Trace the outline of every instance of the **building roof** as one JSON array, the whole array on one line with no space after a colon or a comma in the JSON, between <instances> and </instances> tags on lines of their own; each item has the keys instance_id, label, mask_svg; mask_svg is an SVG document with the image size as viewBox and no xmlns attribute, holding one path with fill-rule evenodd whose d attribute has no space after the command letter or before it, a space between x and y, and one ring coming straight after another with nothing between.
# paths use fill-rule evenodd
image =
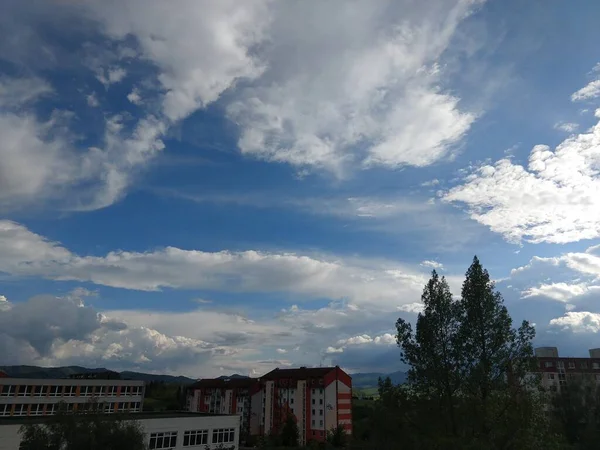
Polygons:
<instances>
[{"instance_id":1,"label":"building roof","mask_svg":"<svg viewBox=\"0 0 600 450\"><path fill-rule=\"evenodd\" d=\"M299 368L281 369L277 368L262 376L261 379L275 380L276 379L291 379L300 380L308 378L318 378L323 377L332 371L336 370L337 367L317 367L313 368L301 367Z\"/></svg>"},{"instance_id":2,"label":"building roof","mask_svg":"<svg viewBox=\"0 0 600 450\"><path fill-rule=\"evenodd\" d=\"M210 388L247 388L259 381L255 378L245 378L237 377L235 378L226 378L204 379L199 380L190 386L191 389Z\"/></svg>"},{"instance_id":3,"label":"building roof","mask_svg":"<svg viewBox=\"0 0 600 450\"><path fill-rule=\"evenodd\" d=\"M237 416L234 414L222 414L198 412L176 411L171 412L141 412L122 415L118 414L104 414L108 417L118 419L136 420L159 419L181 418L196 417ZM0 425L33 424L40 424L47 423L57 416L14 416L12 417L4 417L0 418Z\"/></svg>"}]
</instances>

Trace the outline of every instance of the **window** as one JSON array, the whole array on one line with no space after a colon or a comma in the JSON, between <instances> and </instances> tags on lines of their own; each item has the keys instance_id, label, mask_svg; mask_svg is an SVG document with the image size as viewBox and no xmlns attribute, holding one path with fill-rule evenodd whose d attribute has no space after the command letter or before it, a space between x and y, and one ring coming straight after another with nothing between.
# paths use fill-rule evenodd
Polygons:
<instances>
[{"instance_id":1,"label":"window","mask_svg":"<svg viewBox=\"0 0 600 450\"><path fill-rule=\"evenodd\" d=\"M70 397L75 396L76 392L76 386L65 386L64 392L63 395L67 397Z\"/></svg>"},{"instance_id":2,"label":"window","mask_svg":"<svg viewBox=\"0 0 600 450\"><path fill-rule=\"evenodd\" d=\"M30 394L32 386L22 385L20 386L19 387L18 396L26 396Z\"/></svg>"},{"instance_id":3,"label":"window","mask_svg":"<svg viewBox=\"0 0 600 450\"><path fill-rule=\"evenodd\" d=\"M596 381L600 381L600 374L597 374L595 375Z\"/></svg>"},{"instance_id":4,"label":"window","mask_svg":"<svg viewBox=\"0 0 600 450\"><path fill-rule=\"evenodd\" d=\"M56 404L47 404L46 409L46 415L54 415L56 411Z\"/></svg>"},{"instance_id":5,"label":"window","mask_svg":"<svg viewBox=\"0 0 600 450\"><path fill-rule=\"evenodd\" d=\"M315 405L315 400L313 397L312 402L312 404Z\"/></svg>"},{"instance_id":6,"label":"window","mask_svg":"<svg viewBox=\"0 0 600 450\"><path fill-rule=\"evenodd\" d=\"M118 410L120 411L124 411L128 409L127 407L127 403L121 402L119 403L118 404Z\"/></svg>"},{"instance_id":7,"label":"window","mask_svg":"<svg viewBox=\"0 0 600 450\"><path fill-rule=\"evenodd\" d=\"M15 392L15 386L13 385L1 385L0 388L0 396L4 397L13 396L14 396Z\"/></svg>"},{"instance_id":8,"label":"window","mask_svg":"<svg viewBox=\"0 0 600 450\"><path fill-rule=\"evenodd\" d=\"M569 369L575 369L575 363L573 361L569 361L568 366Z\"/></svg>"},{"instance_id":9,"label":"window","mask_svg":"<svg viewBox=\"0 0 600 450\"><path fill-rule=\"evenodd\" d=\"M319 404L322 405L323 403L323 399L319 399Z\"/></svg>"},{"instance_id":10,"label":"window","mask_svg":"<svg viewBox=\"0 0 600 450\"><path fill-rule=\"evenodd\" d=\"M587 369L588 367L587 362L582 362L580 365L581 369Z\"/></svg>"},{"instance_id":11,"label":"window","mask_svg":"<svg viewBox=\"0 0 600 450\"><path fill-rule=\"evenodd\" d=\"M40 416L44 414L43 410L44 408L44 404L33 404L32 406L31 404L30 415L33 416Z\"/></svg>"},{"instance_id":12,"label":"window","mask_svg":"<svg viewBox=\"0 0 600 450\"><path fill-rule=\"evenodd\" d=\"M312 414L314 417L315 413L315 409L312 409Z\"/></svg>"},{"instance_id":13,"label":"window","mask_svg":"<svg viewBox=\"0 0 600 450\"><path fill-rule=\"evenodd\" d=\"M140 386L133 386L131 389L131 395L137 395L137 396L141 395L142 391L142 387Z\"/></svg>"},{"instance_id":14,"label":"window","mask_svg":"<svg viewBox=\"0 0 600 450\"><path fill-rule=\"evenodd\" d=\"M291 398L290 400L290 404L294 404L294 398Z\"/></svg>"},{"instance_id":15,"label":"window","mask_svg":"<svg viewBox=\"0 0 600 450\"><path fill-rule=\"evenodd\" d=\"M128 386L124 386L120 388L122 389L121 390L120 395L130 395L130 387Z\"/></svg>"},{"instance_id":16,"label":"window","mask_svg":"<svg viewBox=\"0 0 600 450\"><path fill-rule=\"evenodd\" d=\"M130 411L133 412L139 412L140 410L141 403L139 402L135 402L131 404L131 408Z\"/></svg>"},{"instance_id":17,"label":"window","mask_svg":"<svg viewBox=\"0 0 600 450\"><path fill-rule=\"evenodd\" d=\"M229 443L235 441L235 428L230 428L226 429L213 429L212 442L213 444L218 443Z\"/></svg>"},{"instance_id":18,"label":"window","mask_svg":"<svg viewBox=\"0 0 600 450\"><path fill-rule=\"evenodd\" d=\"M107 389L107 396L116 396L117 392L117 386L113 386L108 386Z\"/></svg>"},{"instance_id":19,"label":"window","mask_svg":"<svg viewBox=\"0 0 600 450\"><path fill-rule=\"evenodd\" d=\"M0 417L6 416L10 416L11 412L12 405L10 404L3 404L5 405L0 404Z\"/></svg>"},{"instance_id":20,"label":"window","mask_svg":"<svg viewBox=\"0 0 600 450\"><path fill-rule=\"evenodd\" d=\"M114 411L114 403L107 403L106 405L105 412L108 413L113 413Z\"/></svg>"},{"instance_id":21,"label":"window","mask_svg":"<svg viewBox=\"0 0 600 450\"><path fill-rule=\"evenodd\" d=\"M92 395L93 387L94 386L81 386L80 389L80 396L87 397Z\"/></svg>"},{"instance_id":22,"label":"window","mask_svg":"<svg viewBox=\"0 0 600 450\"><path fill-rule=\"evenodd\" d=\"M320 420L320 426L323 426L323 420Z\"/></svg>"},{"instance_id":23,"label":"window","mask_svg":"<svg viewBox=\"0 0 600 450\"><path fill-rule=\"evenodd\" d=\"M592 368L596 370L600 369L600 363L596 362L593 362L592 364Z\"/></svg>"},{"instance_id":24,"label":"window","mask_svg":"<svg viewBox=\"0 0 600 450\"><path fill-rule=\"evenodd\" d=\"M549 372L548 377L550 380L554 380L555 379L555 375L554 373L550 373Z\"/></svg>"},{"instance_id":25,"label":"window","mask_svg":"<svg viewBox=\"0 0 600 450\"><path fill-rule=\"evenodd\" d=\"M33 396L40 397L44 395L44 386L35 386L33 389Z\"/></svg>"},{"instance_id":26,"label":"window","mask_svg":"<svg viewBox=\"0 0 600 450\"><path fill-rule=\"evenodd\" d=\"M165 449L172 448L176 447L177 435L176 430L171 432L163 432L151 433L150 438L149 445L149 449Z\"/></svg>"},{"instance_id":27,"label":"window","mask_svg":"<svg viewBox=\"0 0 600 450\"><path fill-rule=\"evenodd\" d=\"M558 361L557 365L558 365L559 368L564 369L564 361Z\"/></svg>"},{"instance_id":28,"label":"window","mask_svg":"<svg viewBox=\"0 0 600 450\"><path fill-rule=\"evenodd\" d=\"M315 424L315 420L312 420L312 425L314 428Z\"/></svg>"},{"instance_id":29,"label":"window","mask_svg":"<svg viewBox=\"0 0 600 450\"><path fill-rule=\"evenodd\" d=\"M546 369L547 368L553 367L553 362L550 361L546 361L544 365L545 365Z\"/></svg>"},{"instance_id":30,"label":"window","mask_svg":"<svg viewBox=\"0 0 600 450\"><path fill-rule=\"evenodd\" d=\"M50 389L49 396L54 397L61 396L62 392L62 386L50 386Z\"/></svg>"},{"instance_id":31,"label":"window","mask_svg":"<svg viewBox=\"0 0 600 450\"><path fill-rule=\"evenodd\" d=\"M24 404L17 404L15 406L13 415L16 416L26 416L27 414L28 405Z\"/></svg>"},{"instance_id":32,"label":"window","mask_svg":"<svg viewBox=\"0 0 600 450\"><path fill-rule=\"evenodd\" d=\"M320 409L319 411L319 415L322 416L323 416L323 409Z\"/></svg>"},{"instance_id":33,"label":"window","mask_svg":"<svg viewBox=\"0 0 600 450\"><path fill-rule=\"evenodd\" d=\"M320 394L323 394L323 388L320 388L319 391Z\"/></svg>"},{"instance_id":34,"label":"window","mask_svg":"<svg viewBox=\"0 0 600 450\"><path fill-rule=\"evenodd\" d=\"M191 430L184 432L183 445L184 447L189 446L193 446L208 445L208 430Z\"/></svg>"}]
</instances>

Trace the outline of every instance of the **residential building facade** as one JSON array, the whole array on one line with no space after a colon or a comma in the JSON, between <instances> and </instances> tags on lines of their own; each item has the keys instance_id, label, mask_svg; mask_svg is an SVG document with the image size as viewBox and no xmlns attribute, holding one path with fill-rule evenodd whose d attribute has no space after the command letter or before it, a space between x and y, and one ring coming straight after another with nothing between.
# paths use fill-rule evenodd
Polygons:
<instances>
[{"instance_id":1,"label":"residential building facade","mask_svg":"<svg viewBox=\"0 0 600 450\"><path fill-rule=\"evenodd\" d=\"M135 419L141 426L144 431L146 443L150 450L157 450L212 449L230 449L239 450L239 418L234 415L219 415L199 413L140 413L135 415ZM22 437L19 433L20 426L30 423L38 423L43 424L49 419L42 417L17 417L13 418L0 418L0 450L18 450Z\"/></svg>"},{"instance_id":2,"label":"residential building facade","mask_svg":"<svg viewBox=\"0 0 600 450\"><path fill-rule=\"evenodd\" d=\"M589 358L559 357L558 348L554 347L542 347L534 349L538 365L538 373L541 377L541 384L548 392L559 392L571 381L586 383L600 384L600 349L589 349Z\"/></svg>"},{"instance_id":3,"label":"residential building facade","mask_svg":"<svg viewBox=\"0 0 600 450\"><path fill-rule=\"evenodd\" d=\"M63 402L67 411L79 411L94 407L106 413L121 413L126 412L137 413L142 411L144 398L144 382L140 381L113 379L92 379L80 378L58 379L35 379L0 377L0 417L31 416L41 416L57 414L59 407L59 403Z\"/></svg>"},{"instance_id":4,"label":"residential building facade","mask_svg":"<svg viewBox=\"0 0 600 450\"><path fill-rule=\"evenodd\" d=\"M276 369L259 378L204 379L197 382L188 391L188 410L193 411L200 411L225 414L236 414L240 417L241 433L254 436L264 436L280 430L288 415L293 413L299 429L301 445L311 440L324 441L328 431L341 425L348 433L352 433L352 382L350 376L337 366L314 368Z\"/></svg>"}]
</instances>

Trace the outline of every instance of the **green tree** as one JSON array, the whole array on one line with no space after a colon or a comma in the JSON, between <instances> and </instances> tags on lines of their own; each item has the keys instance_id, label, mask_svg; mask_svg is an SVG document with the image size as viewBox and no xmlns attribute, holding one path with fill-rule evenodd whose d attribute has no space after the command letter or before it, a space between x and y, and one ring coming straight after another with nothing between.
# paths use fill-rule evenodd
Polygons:
<instances>
[{"instance_id":1,"label":"green tree","mask_svg":"<svg viewBox=\"0 0 600 450\"><path fill-rule=\"evenodd\" d=\"M342 425L338 425L337 427L333 427L332 429L328 431L327 436L327 441L330 446L336 448L342 448L347 446L348 442L348 436L345 429Z\"/></svg>"},{"instance_id":2,"label":"green tree","mask_svg":"<svg viewBox=\"0 0 600 450\"><path fill-rule=\"evenodd\" d=\"M401 360L410 366L408 378L412 391L424 401L432 402L436 405L431 414L442 428L441 433L450 436L458 436L456 416L457 394L460 387L459 363L461 358L458 340L461 314L457 303L453 301L447 281L434 270L430 279L423 291L421 299L425 309L418 316L415 333L413 333L411 324L399 318L396 324L397 332L397 342L401 349Z\"/></svg>"},{"instance_id":3,"label":"green tree","mask_svg":"<svg viewBox=\"0 0 600 450\"><path fill-rule=\"evenodd\" d=\"M22 426L20 432L22 436L20 450L146 450L144 433L139 423L116 416L93 413L87 413L71 414L60 412L56 416L52 416L45 424L31 424Z\"/></svg>"},{"instance_id":4,"label":"green tree","mask_svg":"<svg viewBox=\"0 0 600 450\"><path fill-rule=\"evenodd\" d=\"M493 425L502 421L507 413L512 412L517 405L516 401L525 398L527 391L524 386L526 373L531 367L533 359L532 339L535 335L535 329L525 320L517 331L512 328L512 320L504 304L501 294L496 290L487 270L483 268L476 256L473 262L467 271L459 303L460 323L457 342L459 358L458 365L461 369L461 380L464 394L469 400L469 421L472 434L485 442L491 433ZM509 386L513 388L513 392L509 391Z\"/></svg>"},{"instance_id":5,"label":"green tree","mask_svg":"<svg viewBox=\"0 0 600 450\"><path fill-rule=\"evenodd\" d=\"M299 440L299 431L296 420L295 416L292 414L288 414L282 428L280 436L281 444L286 447L297 447Z\"/></svg>"}]
</instances>

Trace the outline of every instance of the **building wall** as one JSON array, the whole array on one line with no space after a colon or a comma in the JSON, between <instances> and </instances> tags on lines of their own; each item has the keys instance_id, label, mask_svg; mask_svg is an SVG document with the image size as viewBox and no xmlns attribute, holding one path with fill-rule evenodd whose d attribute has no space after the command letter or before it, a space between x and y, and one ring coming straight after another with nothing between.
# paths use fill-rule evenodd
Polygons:
<instances>
[{"instance_id":1,"label":"building wall","mask_svg":"<svg viewBox=\"0 0 600 450\"><path fill-rule=\"evenodd\" d=\"M61 402L66 403L71 410L76 410L92 400L104 404L107 412L117 412L126 410L132 412L139 412L143 409L144 391L144 381L120 380L85 379L40 379L0 378L0 417L19 415L49 415L57 412L56 405Z\"/></svg>"},{"instance_id":2,"label":"building wall","mask_svg":"<svg viewBox=\"0 0 600 450\"><path fill-rule=\"evenodd\" d=\"M142 419L137 421L143 426L146 437L146 444L149 443L152 433L169 432L177 432L177 445L170 449L177 450L181 450L189 448L199 448L204 450L205 446L193 447L183 447L185 431L196 430L208 430L208 440L209 448L217 448L219 444L212 442L213 434L213 430L218 429L234 429L235 435L234 443L223 444L229 447L234 446L236 450L238 449L239 425L239 418L236 416L215 416L211 417L185 417ZM0 425L0 450L18 450L21 437L18 432L23 421L19 420L19 424L6 424Z\"/></svg>"}]
</instances>

